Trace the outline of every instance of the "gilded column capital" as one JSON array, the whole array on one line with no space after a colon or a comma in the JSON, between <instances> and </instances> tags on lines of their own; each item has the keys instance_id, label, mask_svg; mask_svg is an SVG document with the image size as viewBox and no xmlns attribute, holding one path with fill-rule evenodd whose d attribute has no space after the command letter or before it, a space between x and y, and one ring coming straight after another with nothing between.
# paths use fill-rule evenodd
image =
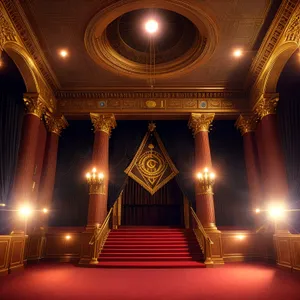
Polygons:
<instances>
[{"instance_id":1,"label":"gilded column capital","mask_svg":"<svg viewBox=\"0 0 300 300\"><path fill-rule=\"evenodd\" d=\"M268 115L272 114L276 114L276 109L279 99L279 94L277 93L273 93L275 94L264 94L261 98L256 105L254 109L256 115L261 119Z\"/></svg>"},{"instance_id":2,"label":"gilded column capital","mask_svg":"<svg viewBox=\"0 0 300 300\"><path fill-rule=\"evenodd\" d=\"M192 113L189 120L188 125L190 129L192 129L194 136L198 133L202 131L204 131L208 132L209 130L209 128L215 116L215 113Z\"/></svg>"},{"instance_id":3,"label":"gilded column capital","mask_svg":"<svg viewBox=\"0 0 300 300\"><path fill-rule=\"evenodd\" d=\"M115 117L114 114L106 114L90 113L91 120L93 124L95 133L96 132L98 131L102 131L108 134L109 135L111 134L111 130L115 128L117 124L116 123Z\"/></svg>"},{"instance_id":4,"label":"gilded column capital","mask_svg":"<svg viewBox=\"0 0 300 300\"><path fill-rule=\"evenodd\" d=\"M240 115L237 120L235 124L236 128L240 130L242 136L247 133L250 132L254 132L255 130L259 119L258 118L256 115L252 114L253 115Z\"/></svg>"},{"instance_id":5,"label":"gilded column capital","mask_svg":"<svg viewBox=\"0 0 300 300\"><path fill-rule=\"evenodd\" d=\"M40 119L45 112L46 110L46 107L44 103L39 96L39 94L37 93L25 93L23 96L24 103L25 105L25 109L27 114L31 114L36 116Z\"/></svg>"},{"instance_id":6,"label":"gilded column capital","mask_svg":"<svg viewBox=\"0 0 300 300\"><path fill-rule=\"evenodd\" d=\"M63 129L65 129L68 125L68 123L63 115L59 116L55 116L49 113L46 113L44 118L45 120L46 127L49 132L56 134L57 134L59 137Z\"/></svg>"}]
</instances>

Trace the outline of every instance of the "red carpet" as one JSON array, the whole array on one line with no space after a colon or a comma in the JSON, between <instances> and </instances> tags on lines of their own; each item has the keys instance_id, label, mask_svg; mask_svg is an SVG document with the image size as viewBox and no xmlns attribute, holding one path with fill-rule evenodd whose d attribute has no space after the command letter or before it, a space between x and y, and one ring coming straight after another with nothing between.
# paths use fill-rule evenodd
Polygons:
<instances>
[{"instance_id":1,"label":"red carpet","mask_svg":"<svg viewBox=\"0 0 300 300\"><path fill-rule=\"evenodd\" d=\"M157 268L162 267L193 267L197 268L206 266L203 263L203 256L195 236L193 232L182 229L154 227L125 227L120 229L111 231L107 239L99 258L99 264L96 266L107 267L153 267Z\"/></svg>"},{"instance_id":2,"label":"red carpet","mask_svg":"<svg viewBox=\"0 0 300 300\"><path fill-rule=\"evenodd\" d=\"M282 300L300 300L300 275L262 264L227 264L223 267L218 268L180 269L100 269L81 268L65 263L60 263L51 264L42 263L27 267L24 272L9 275L5 277L0 277L0 300L48 300L52 299L59 300L70 299L75 300L79 299L126 300L220 300L226 299L247 300L261 300L265 299Z\"/></svg>"}]
</instances>

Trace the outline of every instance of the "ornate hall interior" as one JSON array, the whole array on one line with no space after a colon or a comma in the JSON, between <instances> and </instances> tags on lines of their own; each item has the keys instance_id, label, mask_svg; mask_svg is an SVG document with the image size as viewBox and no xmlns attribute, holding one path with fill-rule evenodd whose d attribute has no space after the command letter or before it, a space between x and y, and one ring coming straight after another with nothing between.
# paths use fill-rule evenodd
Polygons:
<instances>
[{"instance_id":1,"label":"ornate hall interior","mask_svg":"<svg viewBox=\"0 0 300 300\"><path fill-rule=\"evenodd\" d=\"M300 0L0 0L0 299L8 299L158 299L300 299L300 90Z\"/></svg>"}]
</instances>

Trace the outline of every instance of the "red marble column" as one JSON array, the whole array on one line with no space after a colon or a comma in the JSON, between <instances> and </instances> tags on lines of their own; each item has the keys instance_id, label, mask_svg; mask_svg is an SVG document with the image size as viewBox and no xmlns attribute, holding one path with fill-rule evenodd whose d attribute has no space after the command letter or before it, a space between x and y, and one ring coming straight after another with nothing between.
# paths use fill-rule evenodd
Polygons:
<instances>
[{"instance_id":1,"label":"red marble column","mask_svg":"<svg viewBox=\"0 0 300 300\"><path fill-rule=\"evenodd\" d=\"M257 117L252 115L241 115L238 119L236 123L236 127L240 130L243 137L244 153L247 175L249 191L249 194L251 209L254 212L256 208L262 207L262 188L261 180L259 164L258 154L255 135L255 131L257 123Z\"/></svg>"},{"instance_id":2,"label":"red marble column","mask_svg":"<svg viewBox=\"0 0 300 300\"><path fill-rule=\"evenodd\" d=\"M282 202L282 203L286 202L288 195L288 188L286 172L283 154L279 138L277 126L276 112L275 110L279 98L270 96L271 97L265 97L261 99L257 107L256 112L261 119L258 128L259 141L258 146L262 168L262 175L264 186L264 199L266 203L275 202L277 203Z\"/></svg>"},{"instance_id":3,"label":"red marble column","mask_svg":"<svg viewBox=\"0 0 300 300\"><path fill-rule=\"evenodd\" d=\"M34 186L33 179L36 160L36 155L39 137L40 121L41 117L45 110L45 107L39 98L37 94L24 94L24 100L27 113L24 117L22 131L18 160L14 182L12 198L12 206L17 207L24 203L32 203Z\"/></svg>"},{"instance_id":4,"label":"red marble column","mask_svg":"<svg viewBox=\"0 0 300 300\"><path fill-rule=\"evenodd\" d=\"M189 123L189 127L193 129L195 140L195 160L196 172L203 172L204 169L207 168L211 171L212 164L209 141L208 130L209 132L209 127L214 118L214 114L192 114ZM205 229L216 229L215 220L215 214L213 192L210 190L204 193L201 193L198 184L196 186L196 213L202 224Z\"/></svg>"},{"instance_id":5,"label":"red marble column","mask_svg":"<svg viewBox=\"0 0 300 300\"><path fill-rule=\"evenodd\" d=\"M62 130L68 126L67 122L63 116L57 117L53 116L47 113L45 116L46 125L48 130L46 148L43 165L43 168L39 193L38 205L41 210L44 208L51 210L51 205L55 180L57 160L58 144L60 135ZM48 217L47 215L44 215L42 219L41 225L44 229L47 227Z\"/></svg>"},{"instance_id":6,"label":"red marble column","mask_svg":"<svg viewBox=\"0 0 300 300\"><path fill-rule=\"evenodd\" d=\"M34 172L33 177L33 185L34 185L32 201L36 203L37 200L40 183L42 172L44 156L45 152L47 135L47 131L45 127L44 122L40 122L39 133L37 150L36 151L36 155Z\"/></svg>"},{"instance_id":7,"label":"red marble column","mask_svg":"<svg viewBox=\"0 0 300 300\"><path fill-rule=\"evenodd\" d=\"M90 187L90 192L88 214L88 221L87 228L89 229L93 228L98 224L102 224L107 214L108 183L109 181L109 137L112 129L116 127L116 122L113 114L91 114L91 119L94 126L95 132L94 145L93 152L92 167L97 169L97 172L104 174L104 188L101 192L97 191L93 191Z\"/></svg>"}]
</instances>

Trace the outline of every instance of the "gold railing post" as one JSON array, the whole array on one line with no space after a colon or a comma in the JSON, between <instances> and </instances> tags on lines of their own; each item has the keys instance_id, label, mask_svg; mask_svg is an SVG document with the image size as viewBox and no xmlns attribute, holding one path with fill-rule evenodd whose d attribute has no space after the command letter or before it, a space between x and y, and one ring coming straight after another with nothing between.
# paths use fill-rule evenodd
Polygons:
<instances>
[{"instance_id":1,"label":"gold railing post","mask_svg":"<svg viewBox=\"0 0 300 300\"><path fill-rule=\"evenodd\" d=\"M189 227L190 224L189 211L189 202L186 196L184 196L184 218L185 228L188 229L189 229L190 225Z\"/></svg>"},{"instance_id":2,"label":"gold railing post","mask_svg":"<svg viewBox=\"0 0 300 300\"><path fill-rule=\"evenodd\" d=\"M118 211L117 215L118 213L118 226L121 226L121 222L122 210L122 200L123 190L120 194L120 195L117 202Z\"/></svg>"}]
</instances>

